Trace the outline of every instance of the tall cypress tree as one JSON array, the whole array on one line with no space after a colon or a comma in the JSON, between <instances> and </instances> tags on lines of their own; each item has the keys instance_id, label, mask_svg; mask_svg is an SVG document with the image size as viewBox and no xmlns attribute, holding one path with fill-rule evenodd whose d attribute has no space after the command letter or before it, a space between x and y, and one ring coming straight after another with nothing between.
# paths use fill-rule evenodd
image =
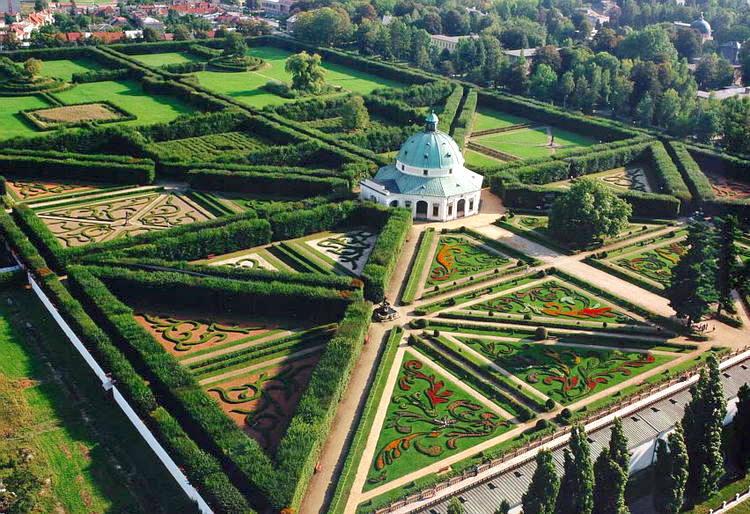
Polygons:
<instances>
[{"instance_id":1,"label":"tall cypress tree","mask_svg":"<svg viewBox=\"0 0 750 514\"><path fill-rule=\"evenodd\" d=\"M628 441L625 435L621 419L620 418L616 418L611 428L611 436L609 446L609 453L611 457L622 469L627 474L629 473L630 465L630 453L628 449Z\"/></svg>"},{"instance_id":2,"label":"tall cypress tree","mask_svg":"<svg viewBox=\"0 0 750 514\"><path fill-rule=\"evenodd\" d=\"M682 508L684 502L685 490L688 477L688 457L682 425L678 422L674 431L668 438L668 443L663 440L658 440L657 445L656 462L654 478L654 492L653 497L655 511L659 514L678 514Z\"/></svg>"},{"instance_id":3,"label":"tall cypress tree","mask_svg":"<svg viewBox=\"0 0 750 514\"><path fill-rule=\"evenodd\" d=\"M717 275L718 265L714 231L707 223L695 222L690 225L687 241L689 248L686 253L672 269L671 282L665 292L671 306L679 316L686 317L691 324L699 320L709 312L710 305L719 300L719 293L717 287Z\"/></svg>"},{"instance_id":4,"label":"tall cypress tree","mask_svg":"<svg viewBox=\"0 0 750 514\"><path fill-rule=\"evenodd\" d=\"M546 450L541 450L536 457L536 468L527 492L522 497L523 514L553 514L560 483L555 468L551 453Z\"/></svg>"},{"instance_id":5,"label":"tall cypress tree","mask_svg":"<svg viewBox=\"0 0 750 514\"><path fill-rule=\"evenodd\" d=\"M721 381L718 360L711 354L707 360L707 367L702 370L697 384L691 388L692 399L686 406L682 423L685 433L685 439L689 460L689 473L687 487L687 495L697 501L705 500L718 489L718 482L724 472L724 461L721 448L721 438L724 419L726 415L726 405Z\"/></svg>"},{"instance_id":6,"label":"tall cypress tree","mask_svg":"<svg viewBox=\"0 0 750 514\"><path fill-rule=\"evenodd\" d=\"M731 433L731 454L734 456L735 464L746 474L750 468L750 388L747 384L743 384L738 391L738 395L737 412L733 421Z\"/></svg>"},{"instance_id":7,"label":"tall cypress tree","mask_svg":"<svg viewBox=\"0 0 750 514\"><path fill-rule=\"evenodd\" d=\"M557 499L555 510L555 514L592 514L593 506L593 497L594 475L590 455L590 448L584 430L579 424L572 429L569 447L565 452L564 474Z\"/></svg>"},{"instance_id":8,"label":"tall cypress tree","mask_svg":"<svg viewBox=\"0 0 750 514\"><path fill-rule=\"evenodd\" d=\"M612 457L609 451L605 450L599 454L594 465L594 471L596 478L593 493L593 514L626 514L629 512L626 506L624 497L627 480L627 474L617 462Z\"/></svg>"},{"instance_id":9,"label":"tall cypress tree","mask_svg":"<svg viewBox=\"0 0 750 514\"><path fill-rule=\"evenodd\" d=\"M735 277L738 265L738 261L737 250L735 246L735 241L738 230L738 222L736 217L729 215L724 218L721 222L720 229L720 244L718 256L718 273L717 277L720 300L719 305L720 312L722 305L731 305L731 291L735 286Z\"/></svg>"}]
</instances>

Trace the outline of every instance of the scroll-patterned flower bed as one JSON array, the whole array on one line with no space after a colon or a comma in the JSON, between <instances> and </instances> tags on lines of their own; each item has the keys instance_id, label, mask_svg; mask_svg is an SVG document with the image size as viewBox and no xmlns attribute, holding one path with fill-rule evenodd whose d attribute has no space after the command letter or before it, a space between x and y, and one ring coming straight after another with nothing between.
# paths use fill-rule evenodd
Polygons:
<instances>
[{"instance_id":1,"label":"scroll-patterned flower bed","mask_svg":"<svg viewBox=\"0 0 750 514\"><path fill-rule=\"evenodd\" d=\"M80 184L55 182L38 180L29 181L8 179L7 183L7 189L14 198L19 201L30 201L53 198L58 196L94 190L95 186Z\"/></svg>"},{"instance_id":2,"label":"scroll-patterned flower bed","mask_svg":"<svg viewBox=\"0 0 750 514\"><path fill-rule=\"evenodd\" d=\"M48 208L40 211L39 216L64 247L77 247L95 242L106 241L208 220L216 215L194 201L188 193L160 191L147 194L97 200L92 198L70 206Z\"/></svg>"},{"instance_id":3,"label":"scroll-patterned flower bed","mask_svg":"<svg viewBox=\"0 0 750 514\"><path fill-rule=\"evenodd\" d=\"M204 387L208 394L217 401L224 412L251 437L255 439L265 450L273 453L284 434L299 401L308 384L314 368L319 359L320 353L285 362L280 365L253 370L220 382L213 383Z\"/></svg>"},{"instance_id":4,"label":"scroll-patterned flower bed","mask_svg":"<svg viewBox=\"0 0 750 514\"><path fill-rule=\"evenodd\" d=\"M507 314L523 317L556 318L554 319L634 324L639 322L635 319L605 303L585 294L580 290L561 281L553 279L504 295L489 299L485 301L465 307L464 310Z\"/></svg>"},{"instance_id":5,"label":"scroll-patterned flower bed","mask_svg":"<svg viewBox=\"0 0 750 514\"><path fill-rule=\"evenodd\" d=\"M137 321L148 330L165 349L179 360L231 348L284 332L277 325L262 321L248 321L241 323L229 320L212 320L191 318L184 315L177 315L161 313L140 313L136 315Z\"/></svg>"},{"instance_id":6,"label":"scroll-patterned flower bed","mask_svg":"<svg viewBox=\"0 0 750 514\"><path fill-rule=\"evenodd\" d=\"M621 266L637 274L654 281L664 286L668 286L671 280L671 270L678 263L680 259L687 251L687 246L684 241L675 241L666 245L633 255L624 257L615 261L617 265Z\"/></svg>"},{"instance_id":7,"label":"scroll-patterned flower bed","mask_svg":"<svg viewBox=\"0 0 750 514\"><path fill-rule=\"evenodd\" d=\"M474 338L459 337L459 340L554 400L562 404L568 404L592 394L606 389L673 359L669 356L644 352L580 348L560 345L489 340Z\"/></svg>"},{"instance_id":8,"label":"scroll-patterned flower bed","mask_svg":"<svg viewBox=\"0 0 750 514\"><path fill-rule=\"evenodd\" d=\"M390 401L366 484L364 489L371 489L386 482L405 475L502 433L510 427L510 423L501 418L498 414L429 367L424 360L407 353L400 365L400 371Z\"/></svg>"},{"instance_id":9,"label":"scroll-patterned flower bed","mask_svg":"<svg viewBox=\"0 0 750 514\"><path fill-rule=\"evenodd\" d=\"M493 269L504 267L511 263L510 259L505 256L493 251L477 242L469 238L459 235L443 235L439 238L436 250L432 260L427 278L426 285L431 286L445 284L455 280Z\"/></svg>"}]
</instances>

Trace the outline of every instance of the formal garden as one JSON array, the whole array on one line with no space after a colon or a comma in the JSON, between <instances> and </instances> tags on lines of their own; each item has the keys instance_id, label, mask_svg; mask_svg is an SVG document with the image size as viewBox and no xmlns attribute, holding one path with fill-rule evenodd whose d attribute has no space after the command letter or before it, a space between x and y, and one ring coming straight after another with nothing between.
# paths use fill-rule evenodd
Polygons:
<instances>
[{"instance_id":1,"label":"formal garden","mask_svg":"<svg viewBox=\"0 0 750 514\"><path fill-rule=\"evenodd\" d=\"M703 326L717 318L736 331L744 322L725 287L714 295L704 282L740 281L742 263L750 258L750 240L740 234L746 205L740 186L747 161L710 152L703 146L666 141L612 120L570 113L558 107L453 80L442 80L413 68L275 36L245 38L236 34L223 39L21 50L0 58L0 190L7 210L0 214L0 235L18 258L157 440L216 513L293 512L328 486L329 513L370 513L498 459L704 364L706 352L727 354ZM410 212L357 200L358 182L393 162L397 150L431 111L464 152L468 166L486 177L482 213L447 225L412 223ZM76 484L91 490L90 510L129 509L131 491L161 489L170 499L176 493L152 478L162 468L149 462L147 472L123 491L104 470L99 485L81 468ZM732 264L729 279L706 268L721 259ZM375 325L372 309L380 306L397 319ZM701 290L701 302L690 303L689 292ZM135 469L149 460L135 451ZM727 208L738 218L713 217ZM683 218L704 209L688 227Z\"/></svg>"}]
</instances>

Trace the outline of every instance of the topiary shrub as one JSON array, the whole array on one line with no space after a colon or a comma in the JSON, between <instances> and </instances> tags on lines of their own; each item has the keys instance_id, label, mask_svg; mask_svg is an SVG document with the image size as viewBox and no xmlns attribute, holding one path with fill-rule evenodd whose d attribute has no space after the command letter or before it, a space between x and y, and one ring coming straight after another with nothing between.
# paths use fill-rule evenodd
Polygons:
<instances>
[{"instance_id":1,"label":"topiary shrub","mask_svg":"<svg viewBox=\"0 0 750 514\"><path fill-rule=\"evenodd\" d=\"M552 411L555 407L555 401L550 398L548 399L547 399L545 403L545 407L547 411Z\"/></svg>"},{"instance_id":2,"label":"topiary shrub","mask_svg":"<svg viewBox=\"0 0 750 514\"><path fill-rule=\"evenodd\" d=\"M535 338L538 340L544 340L548 338L548 330L544 327L537 327L535 331Z\"/></svg>"}]
</instances>

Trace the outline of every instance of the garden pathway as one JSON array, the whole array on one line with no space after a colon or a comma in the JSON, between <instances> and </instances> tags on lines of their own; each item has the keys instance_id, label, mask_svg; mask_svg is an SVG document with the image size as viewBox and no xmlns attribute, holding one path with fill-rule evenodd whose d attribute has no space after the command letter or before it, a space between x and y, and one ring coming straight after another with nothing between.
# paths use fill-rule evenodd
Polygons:
<instances>
[{"instance_id":1,"label":"garden pathway","mask_svg":"<svg viewBox=\"0 0 750 514\"><path fill-rule=\"evenodd\" d=\"M598 249L573 255L565 255L492 224L504 210L498 199L488 191L484 191L482 209L478 215L445 223L415 223L397 264L386 297L395 301L408 274L421 232L428 227L453 229L465 226L540 260L541 264L526 271L485 281L474 288L467 288L460 293L477 290L552 266L665 317L672 317L674 313L666 299L582 262L591 253L618 248L674 230L671 226ZM395 306L401 317L395 322L371 325L369 340L355 369L348 389L339 408L328 439L320 456L320 471L314 475L301 509L300 514L319 514L324 512L336 482L331 481L340 471L366 399L366 393L375 374L379 353L389 328L408 324L416 307L435 303L456 294L455 290L403 306ZM560 410L559 405L555 410L538 415L534 420L518 424L512 430L368 491L362 493L380 430L371 430L351 488L344 513L355 514L357 505L433 473L438 473L466 458L510 440L531 427L540 419L552 419ZM673 357L672 361L657 366L606 389L592 394L568 407L573 410L603 399L618 391L638 385L663 373L668 369L687 363L697 357L708 348L717 345L741 348L748 342L747 332L716 322L709 322L713 327L708 343L699 343L696 349L678 353L659 349L653 352ZM392 388L398 373L398 365L389 369L386 390L381 399L371 426L378 427L383 423ZM555 329L554 333L583 333L600 335L604 341L615 337L620 340L650 340L657 343L665 339L651 334L603 334L595 331ZM678 336L671 342L695 345L695 342ZM747 313L741 312L746 326L750 325ZM487 323L461 320L466 325ZM437 312L420 317L435 318ZM493 322L499 329L506 325ZM645 351L634 346L631 351ZM599 345L580 345L594 348Z\"/></svg>"}]
</instances>

